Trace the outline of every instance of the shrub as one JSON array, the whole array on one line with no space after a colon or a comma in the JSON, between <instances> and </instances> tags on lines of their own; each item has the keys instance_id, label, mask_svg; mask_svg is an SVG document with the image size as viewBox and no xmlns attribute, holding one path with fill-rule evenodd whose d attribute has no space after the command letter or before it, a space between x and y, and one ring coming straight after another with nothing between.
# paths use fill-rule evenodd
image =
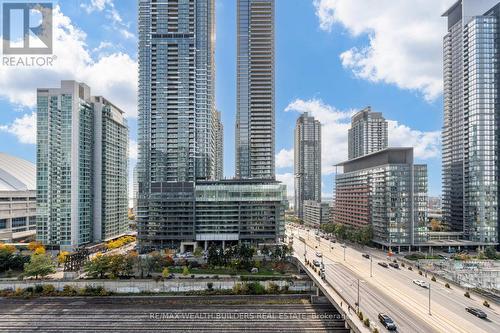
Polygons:
<instances>
[{"instance_id":1,"label":"shrub","mask_svg":"<svg viewBox=\"0 0 500 333\"><path fill-rule=\"evenodd\" d=\"M54 286L50 284L45 284L43 287L43 295L48 296L55 294L56 290Z\"/></svg>"},{"instance_id":2,"label":"shrub","mask_svg":"<svg viewBox=\"0 0 500 333\"><path fill-rule=\"evenodd\" d=\"M447 288L451 288L449 283L446 283L445 286Z\"/></svg>"},{"instance_id":3,"label":"shrub","mask_svg":"<svg viewBox=\"0 0 500 333\"><path fill-rule=\"evenodd\" d=\"M34 292L34 288L30 286L26 288L25 289L25 293L33 294Z\"/></svg>"},{"instance_id":4,"label":"shrub","mask_svg":"<svg viewBox=\"0 0 500 333\"><path fill-rule=\"evenodd\" d=\"M401 263L401 266L404 267L405 267L405 263Z\"/></svg>"},{"instance_id":5,"label":"shrub","mask_svg":"<svg viewBox=\"0 0 500 333\"><path fill-rule=\"evenodd\" d=\"M101 286L94 287L90 286L86 286L83 290L84 295L87 296L105 296L109 295L109 292L108 292Z\"/></svg>"},{"instance_id":6,"label":"shrub","mask_svg":"<svg viewBox=\"0 0 500 333\"><path fill-rule=\"evenodd\" d=\"M35 285L35 293L40 294L43 292L43 286L38 284L39 285Z\"/></svg>"},{"instance_id":7,"label":"shrub","mask_svg":"<svg viewBox=\"0 0 500 333\"><path fill-rule=\"evenodd\" d=\"M208 282L207 285L207 290L212 291L213 289L213 283L212 282Z\"/></svg>"},{"instance_id":8,"label":"shrub","mask_svg":"<svg viewBox=\"0 0 500 333\"><path fill-rule=\"evenodd\" d=\"M484 306L490 308L490 305L488 301L486 299L483 303Z\"/></svg>"},{"instance_id":9,"label":"shrub","mask_svg":"<svg viewBox=\"0 0 500 333\"><path fill-rule=\"evenodd\" d=\"M270 282L267 287L267 292L270 294L278 294L280 290L279 286L276 283Z\"/></svg>"},{"instance_id":10,"label":"shrub","mask_svg":"<svg viewBox=\"0 0 500 333\"><path fill-rule=\"evenodd\" d=\"M73 296L77 295L78 292L73 286L69 285L65 285L63 288L62 295L65 296Z\"/></svg>"},{"instance_id":11,"label":"shrub","mask_svg":"<svg viewBox=\"0 0 500 333\"><path fill-rule=\"evenodd\" d=\"M410 266L409 265L408 270L412 271L414 269Z\"/></svg>"},{"instance_id":12,"label":"shrub","mask_svg":"<svg viewBox=\"0 0 500 333\"><path fill-rule=\"evenodd\" d=\"M418 274L419 272L419 275L423 275L422 271L419 270Z\"/></svg>"},{"instance_id":13,"label":"shrub","mask_svg":"<svg viewBox=\"0 0 500 333\"><path fill-rule=\"evenodd\" d=\"M233 293L238 295L242 293L242 284L240 283L235 283L232 289L233 289Z\"/></svg>"},{"instance_id":14,"label":"shrub","mask_svg":"<svg viewBox=\"0 0 500 333\"><path fill-rule=\"evenodd\" d=\"M170 272L168 268L169 267L164 267L164 269L162 271L162 276L163 278L167 278L170 274Z\"/></svg>"},{"instance_id":15,"label":"shrub","mask_svg":"<svg viewBox=\"0 0 500 333\"><path fill-rule=\"evenodd\" d=\"M287 293L289 290L289 285L284 285L283 287L282 285L281 291L285 293Z\"/></svg>"},{"instance_id":16,"label":"shrub","mask_svg":"<svg viewBox=\"0 0 500 333\"><path fill-rule=\"evenodd\" d=\"M258 282L253 282L249 284L248 285L248 293L252 295L260 295L265 293L265 289L263 285L262 285Z\"/></svg>"},{"instance_id":17,"label":"shrub","mask_svg":"<svg viewBox=\"0 0 500 333\"><path fill-rule=\"evenodd\" d=\"M464 294L465 297L470 298L470 294L467 290Z\"/></svg>"},{"instance_id":18,"label":"shrub","mask_svg":"<svg viewBox=\"0 0 500 333\"><path fill-rule=\"evenodd\" d=\"M14 296L22 296L23 292L23 289L19 287L17 288L16 289L14 293Z\"/></svg>"},{"instance_id":19,"label":"shrub","mask_svg":"<svg viewBox=\"0 0 500 333\"><path fill-rule=\"evenodd\" d=\"M363 322L366 327L370 327L370 322L369 318L365 318L364 322Z\"/></svg>"},{"instance_id":20,"label":"shrub","mask_svg":"<svg viewBox=\"0 0 500 333\"><path fill-rule=\"evenodd\" d=\"M188 276L190 274L189 270L190 269L186 266L183 267L183 273L182 271L183 276Z\"/></svg>"},{"instance_id":21,"label":"shrub","mask_svg":"<svg viewBox=\"0 0 500 333\"><path fill-rule=\"evenodd\" d=\"M373 331L373 333L379 333L379 332L378 328L374 328Z\"/></svg>"},{"instance_id":22,"label":"shrub","mask_svg":"<svg viewBox=\"0 0 500 333\"><path fill-rule=\"evenodd\" d=\"M362 322L364 317L362 311L359 311L358 314L359 319L360 319Z\"/></svg>"},{"instance_id":23,"label":"shrub","mask_svg":"<svg viewBox=\"0 0 500 333\"><path fill-rule=\"evenodd\" d=\"M436 277L434 276L430 279L434 282L436 282Z\"/></svg>"}]
</instances>

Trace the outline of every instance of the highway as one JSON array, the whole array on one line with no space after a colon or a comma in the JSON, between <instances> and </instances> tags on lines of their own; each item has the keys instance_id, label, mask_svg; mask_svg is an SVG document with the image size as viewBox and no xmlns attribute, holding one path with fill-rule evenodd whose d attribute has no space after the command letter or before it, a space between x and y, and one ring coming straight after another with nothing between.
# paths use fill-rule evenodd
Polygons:
<instances>
[{"instance_id":1,"label":"highway","mask_svg":"<svg viewBox=\"0 0 500 333\"><path fill-rule=\"evenodd\" d=\"M372 277L370 277L370 259L362 258L363 251L347 246L345 250L345 262L344 258L344 250L339 243L332 243L322 238L318 241L314 232L301 229L288 225L287 234L293 237L293 245L295 254L303 259L305 249L307 260L321 259L316 256L316 252L322 252L325 269L326 281L339 292L344 299L355 309L358 295L358 279L359 285L360 310L372 321L378 321L378 313L386 313L393 319L398 327L398 332L458 332L462 333L479 332L489 333L494 332L500 332L500 307L493 303L489 309L482 305L483 299L473 295L471 299L464 297L465 290L454 286L450 289L446 288L443 281L432 282L430 277L420 276L415 268L412 272L403 266L399 269L381 267L378 263L383 262L389 263L383 252L374 250L366 251L372 258ZM488 314L488 319L480 319L465 311L466 306L478 307ZM431 284L431 315L429 315L429 289L418 286L413 283L414 279L423 280ZM386 331L379 322L380 331ZM305 240L305 245L299 237Z\"/></svg>"}]
</instances>

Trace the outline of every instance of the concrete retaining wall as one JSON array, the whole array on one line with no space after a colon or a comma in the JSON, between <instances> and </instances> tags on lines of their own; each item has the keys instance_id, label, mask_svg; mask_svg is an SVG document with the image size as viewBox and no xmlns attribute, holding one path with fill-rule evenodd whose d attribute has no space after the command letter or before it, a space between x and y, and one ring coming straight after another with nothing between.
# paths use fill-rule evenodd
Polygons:
<instances>
[{"instance_id":1,"label":"concrete retaining wall","mask_svg":"<svg viewBox=\"0 0 500 333\"><path fill-rule=\"evenodd\" d=\"M232 289L236 283L246 283L237 279L227 280L208 280L175 279L157 282L153 280L84 280L62 281L54 281L50 280L38 281L31 280L27 281L18 281L0 282L0 290L32 287L39 285L52 284L57 290L61 290L67 285L77 288L85 288L86 286L97 287L102 287L111 292L122 293L134 293L149 292L153 293L174 292L182 292L206 290L208 281L213 284L213 289ZM274 283L281 287L288 285L290 291L314 291L312 281L282 281L257 281L267 288L270 283Z\"/></svg>"}]
</instances>

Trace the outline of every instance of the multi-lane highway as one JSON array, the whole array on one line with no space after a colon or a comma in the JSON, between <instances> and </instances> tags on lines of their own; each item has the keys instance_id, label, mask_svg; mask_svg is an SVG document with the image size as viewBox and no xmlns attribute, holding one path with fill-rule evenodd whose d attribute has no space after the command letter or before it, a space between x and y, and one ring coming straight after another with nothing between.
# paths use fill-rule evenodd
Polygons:
<instances>
[{"instance_id":1,"label":"multi-lane highway","mask_svg":"<svg viewBox=\"0 0 500 333\"><path fill-rule=\"evenodd\" d=\"M500 307L493 303L489 309L482 305L483 299L473 294L470 300L464 296L464 289L453 286L447 289L443 281L432 282L430 277L420 276L417 270L410 271L406 268L397 269L390 267L386 268L379 265L379 262L390 263L382 252L374 250L365 251L371 256L371 260L363 257L363 252L348 246L344 248L338 243L332 243L322 238L318 239L312 230L308 231L291 226L287 226L287 235L293 237L293 245L295 254L302 259L305 253L307 259L311 261L316 259L324 262L326 281L339 292L344 299L355 309L358 298L358 280L359 282L359 302L360 310L373 321L377 321L378 313L386 313L396 322L399 332L459 332L463 333L478 332L500 332ZM468 306L477 307L487 313L488 319L480 319L465 311ZM430 294L430 315L429 312L429 289L414 284L412 280L423 280L431 285ZM316 257L316 252L322 252L322 258Z\"/></svg>"}]
</instances>

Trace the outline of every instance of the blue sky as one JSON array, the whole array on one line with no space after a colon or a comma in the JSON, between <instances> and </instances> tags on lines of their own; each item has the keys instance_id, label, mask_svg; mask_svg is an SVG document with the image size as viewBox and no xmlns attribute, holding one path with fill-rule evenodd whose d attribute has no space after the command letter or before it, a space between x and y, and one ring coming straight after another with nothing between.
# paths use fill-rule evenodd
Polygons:
<instances>
[{"instance_id":1,"label":"blue sky","mask_svg":"<svg viewBox=\"0 0 500 333\"><path fill-rule=\"evenodd\" d=\"M397 146L415 145L417 161L429 165L429 195L441 195L441 161L440 132L442 124L442 78L441 42L445 29L445 20L439 16L454 0L377 1L357 0L276 0L276 146L278 178L291 186L293 169L293 129L300 112L309 111L323 123L323 193L328 196L332 192L333 164L346 158L347 129L350 115L355 111L369 105L390 120L390 144ZM53 2L57 5L54 15L55 29L54 52L57 58L52 68L0 67L0 150L35 162L35 96L37 87L56 87L60 79L74 79L87 82L93 89L93 93L104 95L127 112L131 135L131 164L135 164L137 127L136 94L137 43L136 0L66 0ZM236 73L236 2L232 0L216 0L217 27L216 46L216 103L223 116L225 143L225 175L230 178L234 173L234 138Z\"/></svg>"}]
</instances>

